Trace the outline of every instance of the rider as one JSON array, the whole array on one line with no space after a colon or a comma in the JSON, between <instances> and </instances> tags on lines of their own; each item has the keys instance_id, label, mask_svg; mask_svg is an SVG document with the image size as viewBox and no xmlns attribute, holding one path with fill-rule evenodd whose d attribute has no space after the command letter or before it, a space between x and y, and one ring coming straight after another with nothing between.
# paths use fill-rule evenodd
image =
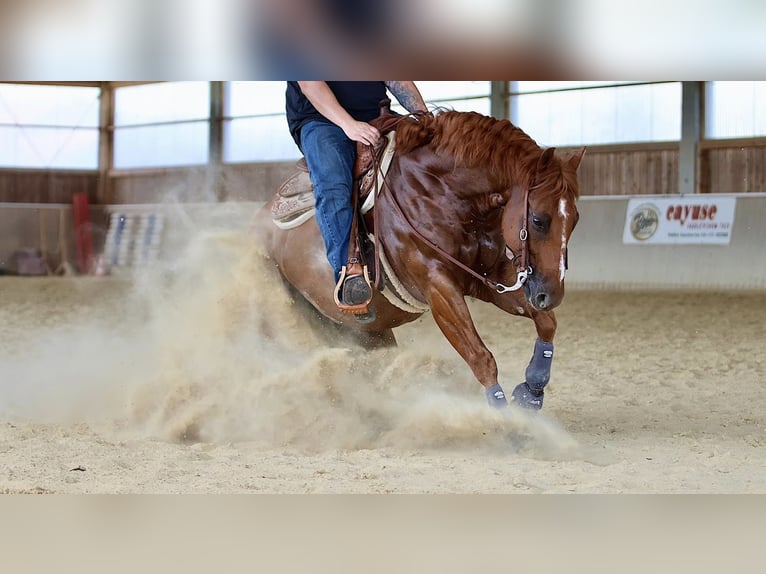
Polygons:
<instances>
[{"instance_id":1,"label":"rider","mask_svg":"<svg viewBox=\"0 0 766 574\"><path fill-rule=\"evenodd\" d=\"M376 144L380 137L379 131L368 122L379 115L381 100L386 98L387 88L409 113L428 112L425 103L413 81L359 82L289 81L286 93L286 106L289 128L294 140L305 157L315 194L316 220L324 240L327 257L333 269L336 286L340 280L342 268L348 257L350 232L354 215L351 200L353 185L353 168L356 157L356 142L371 145ZM361 275L346 277L340 291L343 303L353 305L363 303L372 295L369 286Z\"/></svg>"}]
</instances>

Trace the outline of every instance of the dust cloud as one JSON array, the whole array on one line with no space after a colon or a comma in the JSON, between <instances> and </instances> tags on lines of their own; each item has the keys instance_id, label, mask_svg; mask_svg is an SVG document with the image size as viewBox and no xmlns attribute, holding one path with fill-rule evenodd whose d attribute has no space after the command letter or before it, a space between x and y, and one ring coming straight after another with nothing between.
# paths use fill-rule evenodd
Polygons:
<instances>
[{"instance_id":1,"label":"dust cloud","mask_svg":"<svg viewBox=\"0 0 766 574\"><path fill-rule=\"evenodd\" d=\"M139 273L101 278L7 278L0 285L3 302L0 318L7 327L1 337L0 417L5 420L47 424L90 424L113 436L190 443L253 443L264 448L293 447L310 453L344 449L486 449L491 452L521 452L542 458L567 459L578 456L579 445L545 414L531 415L513 410L501 415L485 405L483 391L459 357L438 337L415 337L415 346L402 337L398 348L363 352L338 338L337 329L320 327L306 316L306 308L285 288L264 251L249 231L201 227L190 234L180 255ZM428 314L414 325L401 327L411 333L435 329Z\"/></svg>"}]
</instances>

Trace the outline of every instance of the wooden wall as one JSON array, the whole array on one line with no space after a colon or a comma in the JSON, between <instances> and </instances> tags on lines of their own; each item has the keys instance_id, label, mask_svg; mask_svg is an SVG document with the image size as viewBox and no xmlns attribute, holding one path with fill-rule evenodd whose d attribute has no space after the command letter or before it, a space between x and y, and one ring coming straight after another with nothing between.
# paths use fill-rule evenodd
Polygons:
<instances>
[{"instance_id":1,"label":"wooden wall","mask_svg":"<svg viewBox=\"0 0 766 574\"><path fill-rule=\"evenodd\" d=\"M204 167L193 167L184 169L151 170L116 173L110 177L102 203L111 204L129 204L152 203L181 202L215 202L219 200L213 185L208 183L208 170Z\"/></svg>"},{"instance_id":2,"label":"wooden wall","mask_svg":"<svg viewBox=\"0 0 766 574\"><path fill-rule=\"evenodd\" d=\"M260 201L268 199L277 188L295 169L295 162L283 162L252 164L233 164L210 168L195 168L116 173L111 176L104 204L129 204L152 203L169 201L188 202L233 201Z\"/></svg>"},{"instance_id":3,"label":"wooden wall","mask_svg":"<svg viewBox=\"0 0 766 574\"><path fill-rule=\"evenodd\" d=\"M704 142L701 146L701 168L699 176L701 191L706 192L728 193L735 192L766 192L766 140L728 140L724 146L721 141L711 142Z\"/></svg>"},{"instance_id":4,"label":"wooden wall","mask_svg":"<svg viewBox=\"0 0 766 574\"><path fill-rule=\"evenodd\" d=\"M0 170L0 202L51 203L70 203L73 192L86 191L92 204L136 204L168 201L191 202L240 201L263 201L294 171L294 161L269 163L228 165L156 170L110 172L105 183L99 190L98 172L18 170ZM677 144L664 143L626 146L593 146L588 148L580 168L581 195L635 195L676 193L679 173ZM701 193L729 193L766 192L766 139L705 141L699 145L698 188ZM562 148L559 152L566 153L570 150Z\"/></svg>"},{"instance_id":5,"label":"wooden wall","mask_svg":"<svg viewBox=\"0 0 766 574\"><path fill-rule=\"evenodd\" d=\"M10 203L0 206L0 273L16 271L17 267L15 255L17 250L26 248L39 249L51 273L60 270L61 263L66 263L73 268L77 268L74 227L71 204L57 204L53 203L34 205L28 205L20 203ZM90 228L95 251L100 252L103 248L108 224L107 215L103 207L95 206L90 209Z\"/></svg>"},{"instance_id":6,"label":"wooden wall","mask_svg":"<svg viewBox=\"0 0 766 574\"><path fill-rule=\"evenodd\" d=\"M96 171L72 171L0 169L0 202L45 203L71 203L72 194L79 192L87 192L91 203L95 203L97 199L98 183L98 175Z\"/></svg>"},{"instance_id":7,"label":"wooden wall","mask_svg":"<svg viewBox=\"0 0 766 574\"><path fill-rule=\"evenodd\" d=\"M675 193L678 186L678 161L679 153L677 144L660 144L651 146L593 146L587 149L579 169L580 195L624 195L669 194Z\"/></svg>"}]
</instances>

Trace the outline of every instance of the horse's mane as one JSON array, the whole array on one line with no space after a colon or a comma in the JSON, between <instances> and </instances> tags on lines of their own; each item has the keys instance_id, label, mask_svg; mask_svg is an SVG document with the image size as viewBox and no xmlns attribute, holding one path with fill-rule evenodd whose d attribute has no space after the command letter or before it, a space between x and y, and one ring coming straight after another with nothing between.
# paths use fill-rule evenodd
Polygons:
<instances>
[{"instance_id":1,"label":"horse's mane","mask_svg":"<svg viewBox=\"0 0 766 574\"><path fill-rule=\"evenodd\" d=\"M538 172L537 167L543 149L522 130L507 120L499 120L473 112L441 111L433 115L402 122L397 127L397 152L406 153L427 144L435 153L452 156L456 166L471 168L484 168L497 180L499 185L509 187L515 183L537 190L544 197L550 195L557 197L571 195L575 199L579 190L573 175L562 169L562 161L555 157L543 172Z\"/></svg>"}]
</instances>

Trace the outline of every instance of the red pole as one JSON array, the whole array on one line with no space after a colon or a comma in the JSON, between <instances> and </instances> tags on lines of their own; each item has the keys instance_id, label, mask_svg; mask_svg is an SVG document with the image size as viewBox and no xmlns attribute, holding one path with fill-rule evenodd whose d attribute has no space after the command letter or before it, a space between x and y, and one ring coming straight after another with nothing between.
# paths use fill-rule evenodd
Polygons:
<instances>
[{"instance_id":1,"label":"red pole","mask_svg":"<svg viewBox=\"0 0 766 574\"><path fill-rule=\"evenodd\" d=\"M91 274L93 265L93 246L87 193L83 192L73 193L72 199L74 231L78 265L81 274Z\"/></svg>"}]
</instances>

